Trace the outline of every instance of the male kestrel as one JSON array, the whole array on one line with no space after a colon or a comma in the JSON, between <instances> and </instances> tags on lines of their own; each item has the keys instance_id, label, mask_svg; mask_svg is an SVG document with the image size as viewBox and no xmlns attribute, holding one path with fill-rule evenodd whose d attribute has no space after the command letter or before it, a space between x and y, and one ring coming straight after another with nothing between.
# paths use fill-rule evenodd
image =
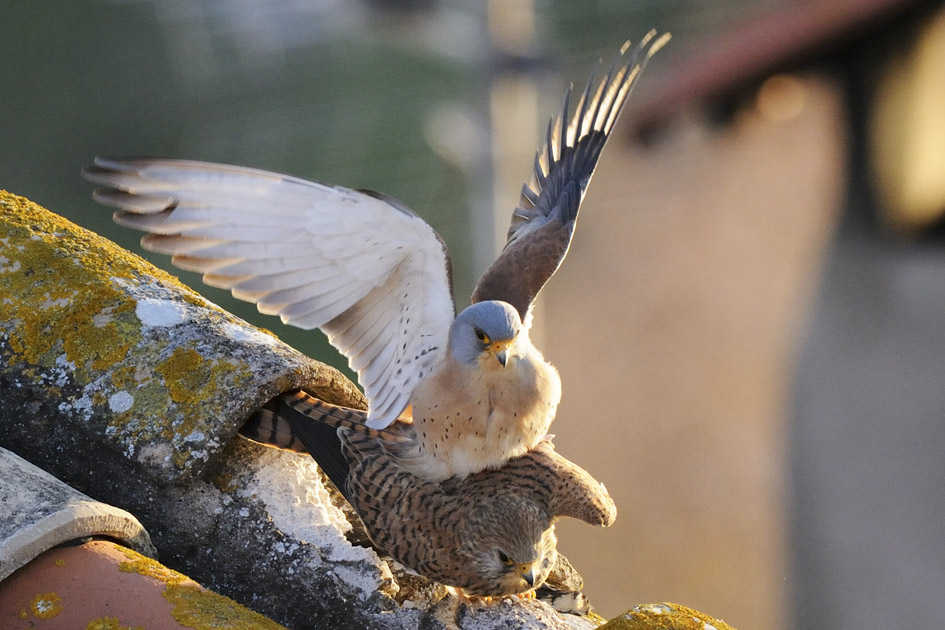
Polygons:
<instances>
[{"instance_id":1,"label":"male kestrel","mask_svg":"<svg viewBox=\"0 0 945 630\"><path fill-rule=\"evenodd\" d=\"M254 415L252 424L266 435L253 437L269 443L275 432L290 435L310 453L359 514L374 545L410 570L474 596L499 596L520 593L541 585L557 561L554 527L557 517L570 516L597 526L609 526L616 517L616 508L605 488L581 468L557 454L549 440L543 440L523 456L509 460L501 467L435 483L417 477L390 455L384 441L377 439L372 430L350 424L342 415L317 414L315 422L298 403L309 397L301 392L283 394ZM410 430L409 424L398 424L398 430Z\"/></svg>"},{"instance_id":2,"label":"male kestrel","mask_svg":"<svg viewBox=\"0 0 945 630\"><path fill-rule=\"evenodd\" d=\"M571 115L567 93L560 115L550 121L545 146L537 153L532 180L524 186L502 253L480 278L469 306L454 317L447 250L434 230L401 202L380 193L342 188L250 168L180 160L99 158L83 175L103 187L95 191L95 200L120 209L113 217L118 223L152 233L141 240L146 249L172 255L174 265L203 273L206 284L230 289L235 297L256 303L260 312L279 315L283 322L306 329L320 328L357 374L369 402L367 425L373 428L389 427L411 405L416 441L402 452L402 463L424 479L440 480L497 466L535 446L547 432L562 393L558 374L529 340L530 311L534 299L567 254L581 202L609 133L649 58L669 39L650 32L630 54L626 44L609 72L596 84L589 82Z\"/></svg>"}]
</instances>

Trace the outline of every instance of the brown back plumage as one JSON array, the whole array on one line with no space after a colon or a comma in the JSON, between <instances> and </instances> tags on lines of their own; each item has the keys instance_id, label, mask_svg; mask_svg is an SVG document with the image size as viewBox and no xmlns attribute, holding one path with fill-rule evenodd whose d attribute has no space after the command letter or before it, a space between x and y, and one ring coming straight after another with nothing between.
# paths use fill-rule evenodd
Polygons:
<instances>
[{"instance_id":1,"label":"brown back plumage","mask_svg":"<svg viewBox=\"0 0 945 630\"><path fill-rule=\"evenodd\" d=\"M431 579L462 589L470 595L496 596L525 591L529 586L515 577L514 570L502 562L500 554L528 560L537 553L535 587L541 584L553 566L556 554L552 517L542 505L503 486L501 474L488 483L488 477L468 489L461 484L455 493L448 491L439 484L420 479L396 463L378 441L363 433L340 428L343 451L350 465L347 492L351 504L361 516L374 543L401 564Z\"/></svg>"},{"instance_id":2,"label":"brown back plumage","mask_svg":"<svg viewBox=\"0 0 945 630\"><path fill-rule=\"evenodd\" d=\"M609 527L616 519L616 506L603 484L596 480L585 470L557 453L551 441L545 440L523 456L511 460L504 466L496 470L484 471L470 476L463 480L451 479L441 483L445 490L454 494L494 492L497 486L538 505L552 518L565 516L575 518L595 526Z\"/></svg>"},{"instance_id":3,"label":"brown back plumage","mask_svg":"<svg viewBox=\"0 0 945 630\"><path fill-rule=\"evenodd\" d=\"M364 426L364 412L327 404L301 392L289 392L269 402L241 432L254 439L271 439L309 450L361 517L374 545L410 569L429 578L462 589L472 595L503 595L525 590L524 583L499 558L503 555L528 559L537 554L535 587L543 581L556 559L554 523L559 516L571 516L591 524L606 526L614 521L615 506L603 486L582 469L556 453L550 441L544 441L526 455L509 461L502 467L436 483L419 478L401 465L391 451L412 438L412 424L401 422L379 431Z\"/></svg>"}]
</instances>

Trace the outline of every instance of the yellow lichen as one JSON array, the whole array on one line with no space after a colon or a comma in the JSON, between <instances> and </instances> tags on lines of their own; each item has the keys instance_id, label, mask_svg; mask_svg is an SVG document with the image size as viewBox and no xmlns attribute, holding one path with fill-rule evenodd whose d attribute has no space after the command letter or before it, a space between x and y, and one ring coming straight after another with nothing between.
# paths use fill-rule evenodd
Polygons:
<instances>
[{"instance_id":1,"label":"yellow lichen","mask_svg":"<svg viewBox=\"0 0 945 630\"><path fill-rule=\"evenodd\" d=\"M139 337L138 326L127 320L134 320L134 302L114 286L92 277L81 258L72 257L67 249L56 249L19 231L8 243L16 241L21 249L15 254L23 262L22 273L2 274L0 278L3 294L16 297L0 303L0 317L17 324L17 333L10 336L10 348L31 363L49 365L61 353L78 368L102 369L124 358L131 346Z\"/></svg>"},{"instance_id":2,"label":"yellow lichen","mask_svg":"<svg viewBox=\"0 0 945 630\"><path fill-rule=\"evenodd\" d=\"M604 624L607 620L596 613L592 610L590 610L585 615L588 620L598 625Z\"/></svg>"},{"instance_id":3,"label":"yellow lichen","mask_svg":"<svg viewBox=\"0 0 945 630\"><path fill-rule=\"evenodd\" d=\"M210 365L199 353L192 349L177 347L169 358L162 362L156 367L156 371L162 376L172 399L176 403L192 403L195 399L199 401L202 390L209 385Z\"/></svg>"},{"instance_id":4,"label":"yellow lichen","mask_svg":"<svg viewBox=\"0 0 945 630\"><path fill-rule=\"evenodd\" d=\"M598 630L649 630L653 628L659 628L663 630L733 630L728 624L692 609L675 603L661 603L640 605L613 619L598 628Z\"/></svg>"},{"instance_id":5,"label":"yellow lichen","mask_svg":"<svg viewBox=\"0 0 945 630\"><path fill-rule=\"evenodd\" d=\"M66 408L89 415L106 406L114 392L126 392L134 398L133 409L99 415L107 417L113 439L133 448L134 456L156 441L169 445L170 459L162 458L160 465L182 470L210 457L206 449L198 450L201 434L209 435L219 413L220 393L242 389L255 377L247 363L231 358L206 358L194 349L171 349L173 338L155 340L137 316L136 286L149 293L160 287L185 289L174 297L205 309L215 310L224 321L239 321L185 288L177 279L114 244L22 198L0 190L0 331L6 339L3 362L15 367L17 377L42 386L47 397L72 396L77 385L81 392L76 399L62 400ZM285 376L286 390L299 384Z\"/></svg>"},{"instance_id":6,"label":"yellow lichen","mask_svg":"<svg viewBox=\"0 0 945 630\"><path fill-rule=\"evenodd\" d=\"M173 570L163 565L152 559L142 555L130 549L122 547L121 550L124 555L129 558L129 561L119 563L119 570L128 573L136 573L156 579L168 584L178 584L189 579L184 575Z\"/></svg>"},{"instance_id":7,"label":"yellow lichen","mask_svg":"<svg viewBox=\"0 0 945 630\"><path fill-rule=\"evenodd\" d=\"M118 282L155 281L185 289L180 295L186 301L203 306L208 304L173 277L113 243L60 217L21 197L0 190L0 296L0 321L6 321L10 347L17 357L30 364L52 367L61 355L76 366L78 380L86 382L89 370L103 370L122 360L141 338L141 324L135 314L136 302Z\"/></svg>"},{"instance_id":8,"label":"yellow lichen","mask_svg":"<svg viewBox=\"0 0 945 630\"><path fill-rule=\"evenodd\" d=\"M5 211L3 224L4 236L1 256L17 262L16 271L0 274L0 284L4 295L13 297L0 303L0 317L17 324L17 331L10 338L11 349L32 364L47 364L64 351L68 360L83 368L87 361L93 370L105 367L123 358L134 340L126 335L136 329L121 321L133 316L134 304L115 286L101 280L122 273L117 246L104 247L107 242L21 198L0 193L0 207ZM107 275L99 275L106 268Z\"/></svg>"},{"instance_id":9,"label":"yellow lichen","mask_svg":"<svg viewBox=\"0 0 945 630\"><path fill-rule=\"evenodd\" d=\"M212 476L211 481L214 485L216 487L223 492L228 494L233 492L238 488L239 480L229 473L220 473Z\"/></svg>"},{"instance_id":10,"label":"yellow lichen","mask_svg":"<svg viewBox=\"0 0 945 630\"><path fill-rule=\"evenodd\" d=\"M13 228L26 228L33 236L50 243L56 249L55 241L65 235L72 241L69 247L78 255L86 258L84 266L89 267L100 277L114 277L135 280L143 275L182 288L188 294L183 297L192 304L203 306L208 305L176 278L117 245L24 198L0 189L0 208L4 215L3 223Z\"/></svg>"},{"instance_id":11,"label":"yellow lichen","mask_svg":"<svg viewBox=\"0 0 945 630\"><path fill-rule=\"evenodd\" d=\"M101 617L90 621L86 626L86 630L144 630L144 626L123 626L117 618L111 617Z\"/></svg>"},{"instance_id":12,"label":"yellow lichen","mask_svg":"<svg viewBox=\"0 0 945 630\"><path fill-rule=\"evenodd\" d=\"M54 592L36 595L31 602L30 606L32 614L36 617L42 619L49 619L58 615L63 610L63 603L61 597Z\"/></svg>"},{"instance_id":13,"label":"yellow lichen","mask_svg":"<svg viewBox=\"0 0 945 630\"><path fill-rule=\"evenodd\" d=\"M136 383L137 366L131 365L123 365L121 366L117 366L111 370L111 382L113 387L117 390L125 389L129 383Z\"/></svg>"},{"instance_id":14,"label":"yellow lichen","mask_svg":"<svg viewBox=\"0 0 945 630\"><path fill-rule=\"evenodd\" d=\"M169 585L163 594L164 598L173 605L172 615L181 625L198 630L224 629L231 630L286 630L283 626L263 616L240 605L220 594L190 585Z\"/></svg>"},{"instance_id":15,"label":"yellow lichen","mask_svg":"<svg viewBox=\"0 0 945 630\"><path fill-rule=\"evenodd\" d=\"M198 428L199 423L203 422L215 412L211 406L215 399L214 392L239 389L252 379L252 374L246 365L233 362L223 359L207 359L193 349L177 347L171 356L156 365L155 370L173 402L177 404L181 420L173 425L173 433L186 437ZM184 465L183 459L186 453L179 453L174 462L179 466ZM169 439L174 437L169 430L164 438Z\"/></svg>"}]
</instances>

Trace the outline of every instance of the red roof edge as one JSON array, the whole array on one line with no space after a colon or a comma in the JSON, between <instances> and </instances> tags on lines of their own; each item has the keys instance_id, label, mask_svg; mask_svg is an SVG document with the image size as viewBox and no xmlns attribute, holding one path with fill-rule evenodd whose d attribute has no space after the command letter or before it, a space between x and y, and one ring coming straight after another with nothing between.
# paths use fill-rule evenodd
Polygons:
<instances>
[{"instance_id":1,"label":"red roof edge","mask_svg":"<svg viewBox=\"0 0 945 630\"><path fill-rule=\"evenodd\" d=\"M700 103L715 101L771 75L803 64L873 32L891 21L925 5L938 4L938 0L812 0L776 10L704 42L674 64L666 79L653 89L630 114L633 135L639 135L655 129L672 117Z\"/></svg>"}]
</instances>

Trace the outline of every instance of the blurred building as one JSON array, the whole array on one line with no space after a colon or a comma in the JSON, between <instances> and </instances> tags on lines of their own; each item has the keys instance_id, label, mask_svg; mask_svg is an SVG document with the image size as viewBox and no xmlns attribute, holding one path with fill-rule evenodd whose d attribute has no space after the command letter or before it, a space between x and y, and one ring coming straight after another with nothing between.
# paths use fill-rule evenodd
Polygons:
<instances>
[{"instance_id":1,"label":"blurred building","mask_svg":"<svg viewBox=\"0 0 945 630\"><path fill-rule=\"evenodd\" d=\"M615 463L603 477L621 509L614 540L603 549L626 548L585 577L608 592L608 605L622 597L682 599L718 614L737 627L859 628L934 625L944 612L945 550L940 542L945 474L942 376L945 365L945 250L940 236L945 199L945 20L939 1L801 1L739 23L692 44L642 93L624 121L632 136L648 141L604 156L571 256L547 295L550 358L561 368L566 393L555 431L572 437L559 448L581 462L596 455ZM563 543L601 547L597 539L577 543L566 534ZM607 440L592 432L591 426L606 427ZM588 311L600 322L586 331Z\"/></svg>"}]
</instances>

